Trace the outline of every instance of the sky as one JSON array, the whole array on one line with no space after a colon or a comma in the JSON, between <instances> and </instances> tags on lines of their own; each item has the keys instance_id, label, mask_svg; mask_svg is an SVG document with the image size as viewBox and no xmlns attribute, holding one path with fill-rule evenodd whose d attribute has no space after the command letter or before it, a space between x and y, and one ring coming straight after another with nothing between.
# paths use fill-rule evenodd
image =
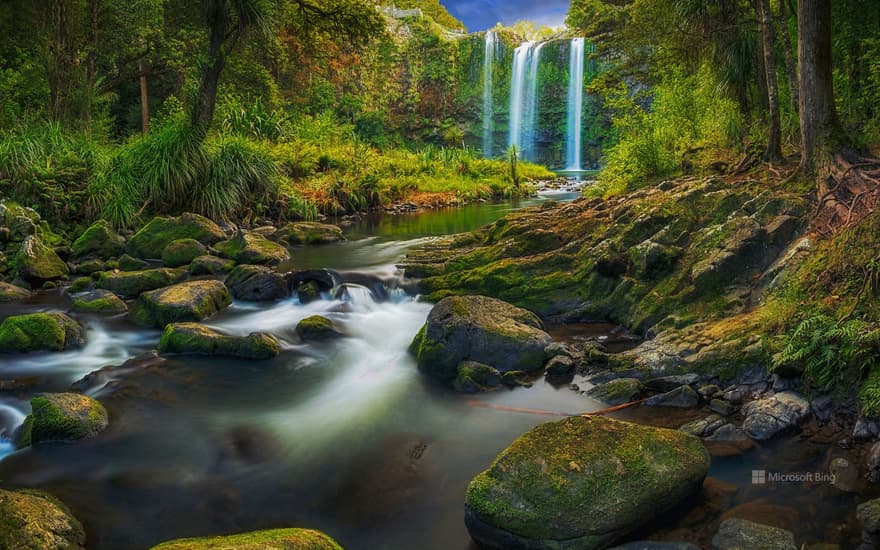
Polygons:
<instances>
[{"instance_id":1,"label":"sky","mask_svg":"<svg viewBox=\"0 0 880 550\"><path fill-rule=\"evenodd\" d=\"M491 28L499 21L506 25L525 19L533 21L539 25L558 26L563 25L569 6L569 0L440 0L449 12L463 22L470 31L474 32Z\"/></svg>"}]
</instances>

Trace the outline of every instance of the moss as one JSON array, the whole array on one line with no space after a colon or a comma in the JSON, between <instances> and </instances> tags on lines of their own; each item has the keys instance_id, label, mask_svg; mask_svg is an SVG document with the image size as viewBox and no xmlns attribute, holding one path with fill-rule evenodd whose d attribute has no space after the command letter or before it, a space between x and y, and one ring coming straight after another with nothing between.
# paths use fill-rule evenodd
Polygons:
<instances>
[{"instance_id":1,"label":"moss","mask_svg":"<svg viewBox=\"0 0 880 550\"><path fill-rule=\"evenodd\" d=\"M131 238L127 246L128 253L135 257L147 259L160 258L165 247L173 241L181 239L193 239L205 245L211 245L225 238L223 231L212 221L201 216L187 213L175 218L155 217Z\"/></svg>"},{"instance_id":2,"label":"moss","mask_svg":"<svg viewBox=\"0 0 880 550\"><path fill-rule=\"evenodd\" d=\"M286 248L281 245L272 242L258 234L240 232L232 239L218 243L214 246L223 256L235 261L240 264L248 264L271 265L277 264L288 259L290 255Z\"/></svg>"},{"instance_id":3,"label":"moss","mask_svg":"<svg viewBox=\"0 0 880 550\"><path fill-rule=\"evenodd\" d=\"M194 239L180 239L171 242L162 250L162 260L165 266L170 267L178 267L190 264L196 258L207 253L206 247L201 243Z\"/></svg>"},{"instance_id":4,"label":"moss","mask_svg":"<svg viewBox=\"0 0 880 550\"><path fill-rule=\"evenodd\" d=\"M342 550L342 547L326 534L313 530L297 528L267 530L226 536L199 538L180 539L166 542L152 548L152 550L299 550Z\"/></svg>"},{"instance_id":5,"label":"moss","mask_svg":"<svg viewBox=\"0 0 880 550\"><path fill-rule=\"evenodd\" d=\"M171 285L182 281L187 275L186 269L157 268L148 270L128 272L104 272L100 274L97 283L98 288L109 290L121 296L130 297L136 297L142 293Z\"/></svg>"},{"instance_id":6,"label":"moss","mask_svg":"<svg viewBox=\"0 0 880 550\"><path fill-rule=\"evenodd\" d=\"M78 238L74 242L72 246L73 256L76 258L93 257L103 259L107 259L118 256L124 251L125 245L125 240L104 220L99 220L93 224Z\"/></svg>"},{"instance_id":7,"label":"moss","mask_svg":"<svg viewBox=\"0 0 880 550\"><path fill-rule=\"evenodd\" d=\"M191 323L168 324L164 330L159 343L158 349L161 354L196 354L229 356L256 360L273 358L280 354L278 341L272 336L264 333L253 333L245 337L235 337L226 335L202 325Z\"/></svg>"},{"instance_id":8,"label":"moss","mask_svg":"<svg viewBox=\"0 0 880 550\"><path fill-rule=\"evenodd\" d=\"M202 321L231 304L232 300L228 289L223 283L213 280L191 281L143 293L138 300L132 312L132 318L138 323L150 326L163 327L168 323Z\"/></svg>"},{"instance_id":9,"label":"moss","mask_svg":"<svg viewBox=\"0 0 880 550\"><path fill-rule=\"evenodd\" d=\"M273 235L273 239L281 243L289 245L311 245L330 244L344 240L343 231L338 227L333 225L309 222L298 222L289 224L280 229Z\"/></svg>"},{"instance_id":10,"label":"moss","mask_svg":"<svg viewBox=\"0 0 880 550\"><path fill-rule=\"evenodd\" d=\"M87 313L119 314L127 312L128 309L125 303L115 295L106 291L96 291L87 295L76 298L73 303L73 310L78 312Z\"/></svg>"},{"instance_id":11,"label":"moss","mask_svg":"<svg viewBox=\"0 0 880 550\"><path fill-rule=\"evenodd\" d=\"M640 394L642 390L642 384L638 379L632 378L620 378L595 387L589 390L588 394L592 397L599 399L613 405L627 403L636 399Z\"/></svg>"},{"instance_id":12,"label":"moss","mask_svg":"<svg viewBox=\"0 0 880 550\"><path fill-rule=\"evenodd\" d=\"M98 272L108 270L108 264L102 260L98 259L89 259L78 263L75 267L75 273L85 275L91 275Z\"/></svg>"},{"instance_id":13,"label":"moss","mask_svg":"<svg viewBox=\"0 0 880 550\"><path fill-rule=\"evenodd\" d=\"M332 321L325 317L318 315L314 315L301 320L297 325L295 331L298 336L304 340L321 340L343 336L335 327Z\"/></svg>"},{"instance_id":14,"label":"moss","mask_svg":"<svg viewBox=\"0 0 880 550\"><path fill-rule=\"evenodd\" d=\"M89 397L72 393L59 393L40 396L31 399L32 412L17 434L15 445L19 448L36 443L54 441L74 441L94 437L108 426L108 417L106 409L97 401Z\"/></svg>"},{"instance_id":15,"label":"moss","mask_svg":"<svg viewBox=\"0 0 880 550\"><path fill-rule=\"evenodd\" d=\"M235 266L235 262L230 260L208 255L202 255L193 259L189 266L188 270L191 276L212 275L221 275L229 273Z\"/></svg>"},{"instance_id":16,"label":"moss","mask_svg":"<svg viewBox=\"0 0 880 550\"><path fill-rule=\"evenodd\" d=\"M72 281L67 290L71 293L77 293L86 291L90 289L94 283L93 279L90 277L78 277Z\"/></svg>"},{"instance_id":17,"label":"moss","mask_svg":"<svg viewBox=\"0 0 880 550\"><path fill-rule=\"evenodd\" d=\"M7 317L0 325L0 352L60 351L82 345L85 338L84 328L77 322L66 315L59 313L36 313Z\"/></svg>"},{"instance_id":18,"label":"moss","mask_svg":"<svg viewBox=\"0 0 880 550\"><path fill-rule=\"evenodd\" d=\"M7 302L20 301L30 297L31 293L29 290L8 283L0 282L0 303Z\"/></svg>"},{"instance_id":19,"label":"moss","mask_svg":"<svg viewBox=\"0 0 880 550\"><path fill-rule=\"evenodd\" d=\"M41 284L46 281L61 279L68 275L69 270L65 262L58 256L54 250L45 244L38 236L32 235L24 240L14 260L15 266L21 278L33 284Z\"/></svg>"},{"instance_id":20,"label":"moss","mask_svg":"<svg viewBox=\"0 0 880 550\"><path fill-rule=\"evenodd\" d=\"M469 361L459 364L457 377L453 382L453 386L458 392L472 393L483 391L499 386L501 382L501 375L498 370L488 365Z\"/></svg>"},{"instance_id":21,"label":"moss","mask_svg":"<svg viewBox=\"0 0 880 550\"><path fill-rule=\"evenodd\" d=\"M49 548L62 548L66 550L82 550L85 546L86 537L82 525L72 515L67 507L57 499L45 493L31 490L10 491L0 490L0 548L27 550L41 550Z\"/></svg>"},{"instance_id":22,"label":"moss","mask_svg":"<svg viewBox=\"0 0 880 550\"><path fill-rule=\"evenodd\" d=\"M135 271L139 271L147 269L149 266L148 262L135 258L127 254L123 254L118 261L118 269L128 272Z\"/></svg>"}]
</instances>

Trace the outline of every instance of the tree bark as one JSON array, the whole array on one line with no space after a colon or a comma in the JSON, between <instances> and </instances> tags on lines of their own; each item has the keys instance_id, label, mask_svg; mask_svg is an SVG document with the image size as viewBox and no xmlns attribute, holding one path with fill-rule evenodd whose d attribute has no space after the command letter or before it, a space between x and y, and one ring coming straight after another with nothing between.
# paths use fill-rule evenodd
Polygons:
<instances>
[{"instance_id":1,"label":"tree bark","mask_svg":"<svg viewBox=\"0 0 880 550\"><path fill-rule=\"evenodd\" d=\"M764 156L765 160L773 161L782 158L781 143L781 127L779 107L778 85L777 81L775 51L775 35L770 8L770 0L759 0L758 4L760 15L764 66L766 78L766 84L769 112L769 128L768 145Z\"/></svg>"},{"instance_id":2,"label":"tree bark","mask_svg":"<svg viewBox=\"0 0 880 550\"><path fill-rule=\"evenodd\" d=\"M830 154L836 143L838 122L834 102L832 71L831 15L830 0L799 0L798 5L798 17L799 35L798 39L799 85L799 97L802 145L801 172L810 175L817 175L830 160Z\"/></svg>"},{"instance_id":3,"label":"tree bark","mask_svg":"<svg viewBox=\"0 0 880 550\"><path fill-rule=\"evenodd\" d=\"M150 115L148 97L148 85L147 76L142 62L139 62L139 69L140 92L141 104L142 134L148 134L150 130Z\"/></svg>"},{"instance_id":4,"label":"tree bark","mask_svg":"<svg viewBox=\"0 0 880 550\"><path fill-rule=\"evenodd\" d=\"M89 0L90 28L90 45L87 57L87 86L86 90L87 96L84 117L87 120L91 120L93 99L96 77L96 59L99 41L98 32L98 24L99 0Z\"/></svg>"},{"instance_id":5,"label":"tree bark","mask_svg":"<svg viewBox=\"0 0 880 550\"><path fill-rule=\"evenodd\" d=\"M215 109L220 76L226 62L226 52L223 47L225 41L230 40L234 43L235 37L229 38L229 29L232 22L232 18L225 0L209 0L209 7L206 15L209 27L209 43L208 60L204 67L196 100L191 119L191 123L198 136L205 137L212 123Z\"/></svg>"},{"instance_id":6,"label":"tree bark","mask_svg":"<svg viewBox=\"0 0 880 550\"><path fill-rule=\"evenodd\" d=\"M781 39L783 43L783 56L782 60L787 77L793 111L799 112L799 98L798 81L797 62L793 54L791 38L790 34L785 0L781 0L779 4L780 5L779 16Z\"/></svg>"}]
</instances>

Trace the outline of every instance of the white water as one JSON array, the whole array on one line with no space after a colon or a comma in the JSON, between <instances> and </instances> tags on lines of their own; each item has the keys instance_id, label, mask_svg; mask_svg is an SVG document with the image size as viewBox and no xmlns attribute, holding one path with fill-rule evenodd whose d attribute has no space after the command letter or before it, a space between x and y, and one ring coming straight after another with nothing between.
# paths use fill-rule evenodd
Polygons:
<instances>
[{"instance_id":1,"label":"white water","mask_svg":"<svg viewBox=\"0 0 880 550\"><path fill-rule=\"evenodd\" d=\"M509 135L508 145L517 149L518 153L522 153L522 129L526 76L535 42L525 42L515 49L514 54L511 78Z\"/></svg>"},{"instance_id":2,"label":"white water","mask_svg":"<svg viewBox=\"0 0 880 550\"><path fill-rule=\"evenodd\" d=\"M484 53L483 80L483 155L488 158L493 157L493 152L492 148L494 127L493 122L494 108L493 85L493 72L496 48L497 48L497 34L493 31L487 31L485 36Z\"/></svg>"},{"instance_id":3,"label":"white water","mask_svg":"<svg viewBox=\"0 0 880 550\"><path fill-rule=\"evenodd\" d=\"M523 136L523 157L528 160L536 161L535 150L539 105L538 71L540 63L541 51L546 43L542 43L535 46L528 60L527 92L525 98L524 113Z\"/></svg>"},{"instance_id":4,"label":"white water","mask_svg":"<svg viewBox=\"0 0 880 550\"><path fill-rule=\"evenodd\" d=\"M582 139L584 71L584 60L585 40L581 38L574 38L571 43L570 54L570 76L568 98L567 143L566 147L567 165L566 170L577 171L582 170Z\"/></svg>"}]
</instances>

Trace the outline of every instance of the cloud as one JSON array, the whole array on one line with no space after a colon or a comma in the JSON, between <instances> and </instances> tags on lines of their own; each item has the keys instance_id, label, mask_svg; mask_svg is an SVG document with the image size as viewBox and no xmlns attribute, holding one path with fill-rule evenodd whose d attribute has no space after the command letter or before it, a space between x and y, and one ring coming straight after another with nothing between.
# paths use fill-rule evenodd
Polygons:
<instances>
[{"instance_id":1,"label":"cloud","mask_svg":"<svg viewBox=\"0 0 880 550\"><path fill-rule=\"evenodd\" d=\"M533 0L442 0L442 2L452 14L464 22L467 27L472 31L484 30L493 26L498 22L508 25L524 19L533 21L541 25L558 26L563 24L569 8L569 0L542 0L537 2Z\"/></svg>"}]
</instances>

